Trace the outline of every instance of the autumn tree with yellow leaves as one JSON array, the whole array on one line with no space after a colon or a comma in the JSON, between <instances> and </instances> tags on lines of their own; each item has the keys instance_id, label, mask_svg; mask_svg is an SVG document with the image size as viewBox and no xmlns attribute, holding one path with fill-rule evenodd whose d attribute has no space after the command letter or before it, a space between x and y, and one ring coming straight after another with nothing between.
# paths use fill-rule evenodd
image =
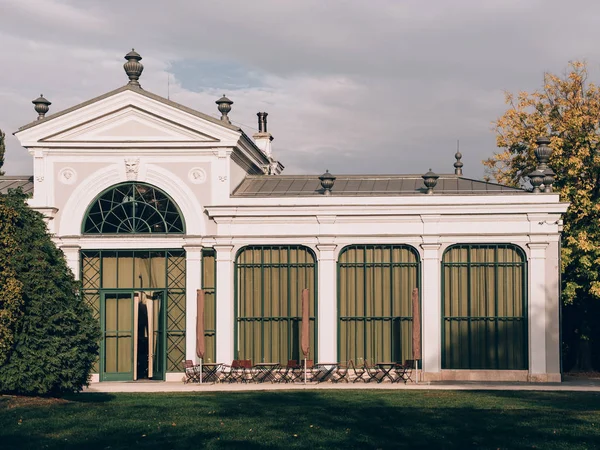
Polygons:
<instances>
[{"instance_id":1,"label":"autumn tree with yellow leaves","mask_svg":"<svg viewBox=\"0 0 600 450\"><path fill-rule=\"evenodd\" d=\"M548 165L556 172L554 190L560 194L561 201L569 202L570 206L564 217L564 229L562 237L562 284L564 367L581 370L600 369L600 108L600 88L589 81L586 63L573 61L564 77L545 73L543 89L530 93L506 94L506 102L510 107L495 123L498 147L504 149L484 162L487 171L500 183L515 186L528 184L528 174L535 170L537 162L534 153L536 139L541 136L549 136L553 152Z\"/></svg>"}]
</instances>

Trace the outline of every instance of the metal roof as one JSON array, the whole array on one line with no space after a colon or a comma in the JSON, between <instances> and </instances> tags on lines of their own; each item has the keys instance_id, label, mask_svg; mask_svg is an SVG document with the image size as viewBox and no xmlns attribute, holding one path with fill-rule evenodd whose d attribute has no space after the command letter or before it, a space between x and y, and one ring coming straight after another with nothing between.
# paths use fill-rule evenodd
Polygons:
<instances>
[{"instance_id":1,"label":"metal roof","mask_svg":"<svg viewBox=\"0 0 600 450\"><path fill-rule=\"evenodd\" d=\"M428 192L420 175L336 175L336 180L331 191L331 196L389 196L422 195ZM318 176L314 175L258 175L256 176L247 176L231 195L235 197L292 197L319 196L324 193ZM434 194L457 195L483 195L528 193L525 190L477 180L470 179L454 175L441 175L434 189Z\"/></svg>"},{"instance_id":2,"label":"metal roof","mask_svg":"<svg viewBox=\"0 0 600 450\"><path fill-rule=\"evenodd\" d=\"M21 187L24 193L28 194L32 194L34 185L33 180L33 176L0 176L0 194L7 194L9 189L16 189Z\"/></svg>"}]
</instances>

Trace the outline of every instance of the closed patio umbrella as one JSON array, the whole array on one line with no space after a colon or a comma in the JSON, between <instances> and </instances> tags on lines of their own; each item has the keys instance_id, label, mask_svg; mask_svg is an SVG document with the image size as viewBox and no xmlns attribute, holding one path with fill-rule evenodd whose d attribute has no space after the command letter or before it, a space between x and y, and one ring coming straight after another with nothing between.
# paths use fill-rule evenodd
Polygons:
<instances>
[{"instance_id":1,"label":"closed patio umbrella","mask_svg":"<svg viewBox=\"0 0 600 450\"><path fill-rule=\"evenodd\" d=\"M412 316L413 320L412 337L412 341L413 359L415 363L415 368L416 372L415 377L416 382L418 382L418 362L421 358L421 323L420 318L419 297L419 293L418 288L414 288L412 292Z\"/></svg>"},{"instance_id":2,"label":"closed patio umbrella","mask_svg":"<svg viewBox=\"0 0 600 450\"><path fill-rule=\"evenodd\" d=\"M200 360L200 383L202 383L202 363L205 353L205 341L204 318L204 301L205 299L203 290L199 289L197 291L197 307L196 340L196 353Z\"/></svg>"},{"instance_id":3,"label":"closed patio umbrella","mask_svg":"<svg viewBox=\"0 0 600 450\"><path fill-rule=\"evenodd\" d=\"M309 340L310 324L309 299L309 289L303 289L302 294L302 305L301 328L301 348L304 358L304 382L306 383L307 358L309 353L310 339Z\"/></svg>"}]
</instances>

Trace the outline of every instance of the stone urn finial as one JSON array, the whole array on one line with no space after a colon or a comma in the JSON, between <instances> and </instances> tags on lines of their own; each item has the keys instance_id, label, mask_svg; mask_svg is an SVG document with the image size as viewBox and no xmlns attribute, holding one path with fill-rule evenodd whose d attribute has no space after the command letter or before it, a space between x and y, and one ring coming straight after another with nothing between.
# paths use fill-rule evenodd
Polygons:
<instances>
[{"instance_id":1,"label":"stone urn finial","mask_svg":"<svg viewBox=\"0 0 600 450\"><path fill-rule=\"evenodd\" d=\"M552 153L552 150L549 146L550 142L551 142L549 138L544 136L545 137L539 137L536 141L537 146L534 153L538 161L538 170L544 171L548 167L547 164Z\"/></svg>"},{"instance_id":2,"label":"stone urn finial","mask_svg":"<svg viewBox=\"0 0 600 450\"><path fill-rule=\"evenodd\" d=\"M323 194L327 196L331 195L331 190L334 185L336 178L336 177L331 174L327 169L324 174L319 177L320 182L323 189Z\"/></svg>"},{"instance_id":3,"label":"stone urn finial","mask_svg":"<svg viewBox=\"0 0 600 450\"><path fill-rule=\"evenodd\" d=\"M532 184L534 193L538 193L542 192L547 193L551 193L553 184L555 179L555 173L548 165L549 160L552 153L551 147L549 146L551 142L549 137L544 136L538 138L536 141L537 146L534 151L538 164L535 170L528 175ZM539 187L543 186L543 190L544 191Z\"/></svg>"},{"instance_id":4,"label":"stone urn finial","mask_svg":"<svg viewBox=\"0 0 600 450\"><path fill-rule=\"evenodd\" d=\"M428 172L422 176L424 183L427 188L427 190L426 194L433 194L433 188L437 185L437 181L439 177L439 175L435 174L430 168Z\"/></svg>"},{"instance_id":5,"label":"stone urn finial","mask_svg":"<svg viewBox=\"0 0 600 450\"><path fill-rule=\"evenodd\" d=\"M227 123L231 124L231 122L228 116L228 114L231 110L231 105L234 103L223 94L223 96L215 102L218 106L218 109L221 113L221 120Z\"/></svg>"},{"instance_id":6,"label":"stone urn finial","mask_svg":"<svg viewBox=\"0 0 600 450\"><path fill-rule=\"evenodd\" d=\"M127 84L140 87L139 79L142 73L144 68L140 61L143 58L133 49L124 57L127 61L123 67L130 81Z\"/></svg>"},{"instance_id":7,"label":"stone urn finial","mask_svg":"<svg viewBox=\"0 0 600 450\"><path fill-rule=\"evenodd\" d=\"M34 107L35 111L39 114L37 120L40 120L44 118L46 113L47 113L51 104L51 102L44 98L43 94L40 94L40 97L32 101L32 102L35 106Z\"/></svg>"}]
</instances>

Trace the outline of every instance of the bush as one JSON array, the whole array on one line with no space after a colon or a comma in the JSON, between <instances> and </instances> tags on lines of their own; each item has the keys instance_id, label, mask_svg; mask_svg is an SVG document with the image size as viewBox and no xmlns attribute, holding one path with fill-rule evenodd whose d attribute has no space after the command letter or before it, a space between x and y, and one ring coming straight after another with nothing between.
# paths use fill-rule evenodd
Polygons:
<instances>
[{"instance_id":1,"label":"bush","mask_svg":"<svg viewBox=\"0 0 600 450\"><path fill-rule=\"evenodd\" d=\"M92 367L98 354L99 327L89 308L78 295L79 285L67 265L63 254L54 244L48 234L41 214L30 209L26 204L26 197L21 191L12 191L6 195L0 195L0 221L1 265L0 278L11 279L14 286L9 303L0 298L0 317L5 316L14 320L6 320L8 332L0 335L1 342L0 350L4 350L5 361L0 360L0 391L21 394L54 395L79 391L87 384ZM15 300L15 293L20 291L20 298ZM15 312L15 303L20 307Z\"/></svg>"}]
</instances>

